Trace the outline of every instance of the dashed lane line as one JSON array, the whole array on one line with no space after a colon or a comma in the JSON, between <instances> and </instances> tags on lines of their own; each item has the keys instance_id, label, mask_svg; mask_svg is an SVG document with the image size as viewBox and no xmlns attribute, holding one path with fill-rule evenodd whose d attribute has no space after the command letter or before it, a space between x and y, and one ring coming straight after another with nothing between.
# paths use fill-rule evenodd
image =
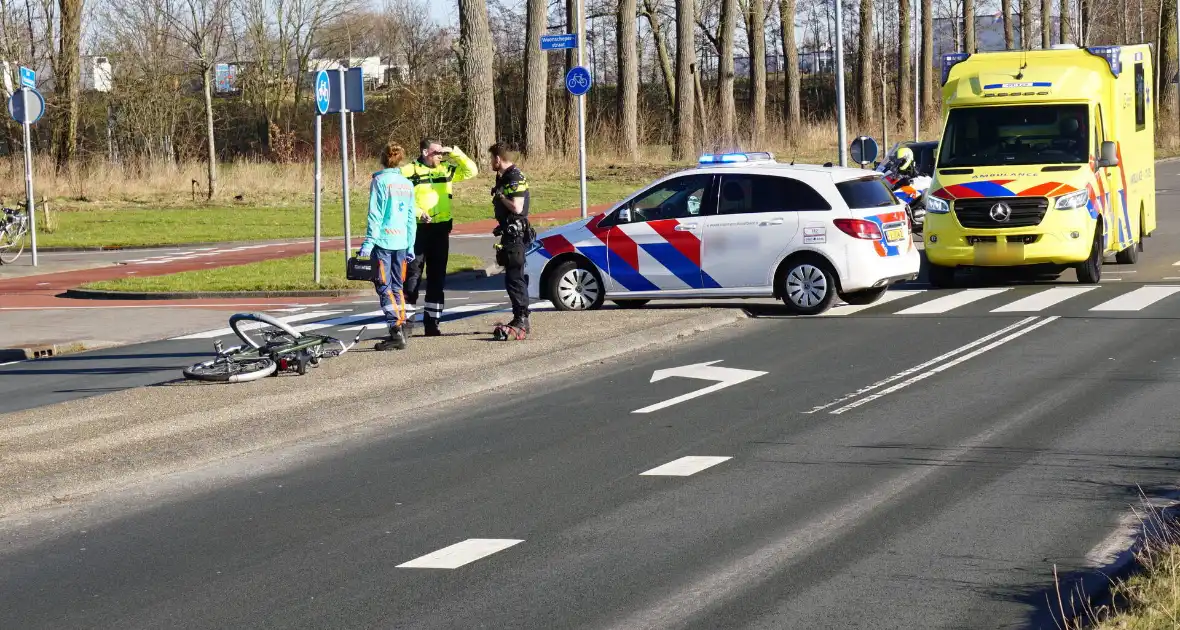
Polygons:
<instances>
[{"instance_id":1,"label":"dashed lane line","mask_svg":"<svg viewBox=\"0 0 1180 630\"><path fill-rule=\"evenodd\" d=\"M487 539L471 538L401 564L396 568L439 569L455 569L504 550L525 541L518 539Z\"/></svg>"},{"instance_id":2,"label":"dashed lane line","mask_svg":"<svg viewBox=\"0 0 1180 630\"><path fill-rule=\"evenodd\" d=\"M690 476L731 459L731 456L685 456L639 474L643 476Z\"/></svg>"}]
</instances>

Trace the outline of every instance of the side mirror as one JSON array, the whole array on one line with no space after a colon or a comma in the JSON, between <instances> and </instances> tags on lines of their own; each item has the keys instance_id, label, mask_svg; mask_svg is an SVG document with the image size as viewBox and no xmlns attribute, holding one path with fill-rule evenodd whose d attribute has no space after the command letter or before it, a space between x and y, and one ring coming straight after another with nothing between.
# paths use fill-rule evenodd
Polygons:
<instances>
[{"instance_id":1,"label":"side mirror","mask_svg":"<svg viewBox=\"0 0 1180 630\"><path fill-rule=\"evenodd\" d=\"M624 206L618 210L617 215L617 220L619 224L631 222L631 210L630 206Z\"/></svg>"},{"instance_id":2,"label":"side mirror","mask_svg":"<svg viewBox=\"0 0 1180 630\"><path fill-rule=\"evenodd\" d=\"M1119 165L1116 146L1114 142L1108 141L1103 141L1100 147L1100 156L1096 166L1103 168L1115 167Z\"/></svg>"}]
</instances>

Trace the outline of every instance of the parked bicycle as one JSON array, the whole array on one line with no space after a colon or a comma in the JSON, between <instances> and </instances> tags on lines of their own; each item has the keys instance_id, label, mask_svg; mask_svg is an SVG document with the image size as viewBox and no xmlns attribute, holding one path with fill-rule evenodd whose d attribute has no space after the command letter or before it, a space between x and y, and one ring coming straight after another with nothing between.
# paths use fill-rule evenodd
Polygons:
<instances>
[{"instance_id":1,"label":"parked bicycle","mask_svg":"<svg viewBox=\"0 0 1180 630\"><path fill-rule=\"evenodd\" d=\"M0 264L13 264L23 251L29 239L29 216L26 209L0 208Z\"/></svg>"}]
</instances>

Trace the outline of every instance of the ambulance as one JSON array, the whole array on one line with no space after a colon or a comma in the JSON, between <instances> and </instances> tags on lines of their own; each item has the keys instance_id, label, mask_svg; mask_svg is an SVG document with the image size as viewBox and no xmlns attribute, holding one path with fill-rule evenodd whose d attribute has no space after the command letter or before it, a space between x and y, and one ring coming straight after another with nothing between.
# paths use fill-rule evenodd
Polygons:
<instances>
[{"instance_id":1,"label":"ambulance","mask_svg":"<svg viewBox=\"0 0 1180 630\"><path fill-rule=\"evenodd\" d=\"M1080 283L1092 284L1100 281L1104 259L1113 256L1119 264L1133 264L1156 226L1152 50L1148 45L1089 47L1059 46L1048 50L945 54L942 67L943 130L927 207L925 249L929 264L928 280L935 287L953 286L958 268L1041 266L1059 272L1073 267Z\"/></svg>"}]
</instances>

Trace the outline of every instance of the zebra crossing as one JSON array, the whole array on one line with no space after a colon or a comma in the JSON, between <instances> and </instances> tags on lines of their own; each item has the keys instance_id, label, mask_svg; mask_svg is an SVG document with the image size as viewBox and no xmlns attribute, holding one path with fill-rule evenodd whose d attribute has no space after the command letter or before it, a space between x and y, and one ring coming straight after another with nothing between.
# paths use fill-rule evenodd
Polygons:
<instances>
[{"instance_id":1,"label":"zebra crossing","mask_svg":"<svg viewBox=\"0 0 1180 630\"><path fill-rule=\"evenodd\" d=\"M1163 285L1035 286L973 288L950 290L902 289L887 292L878 302L867 305L838 304L822 316L837 317L852 315L877 316L935 316L939 315L968 316L1040 313L1077 317L1126 316L1180 317L1180 283Z\"/></svg>"}]
</instances>

